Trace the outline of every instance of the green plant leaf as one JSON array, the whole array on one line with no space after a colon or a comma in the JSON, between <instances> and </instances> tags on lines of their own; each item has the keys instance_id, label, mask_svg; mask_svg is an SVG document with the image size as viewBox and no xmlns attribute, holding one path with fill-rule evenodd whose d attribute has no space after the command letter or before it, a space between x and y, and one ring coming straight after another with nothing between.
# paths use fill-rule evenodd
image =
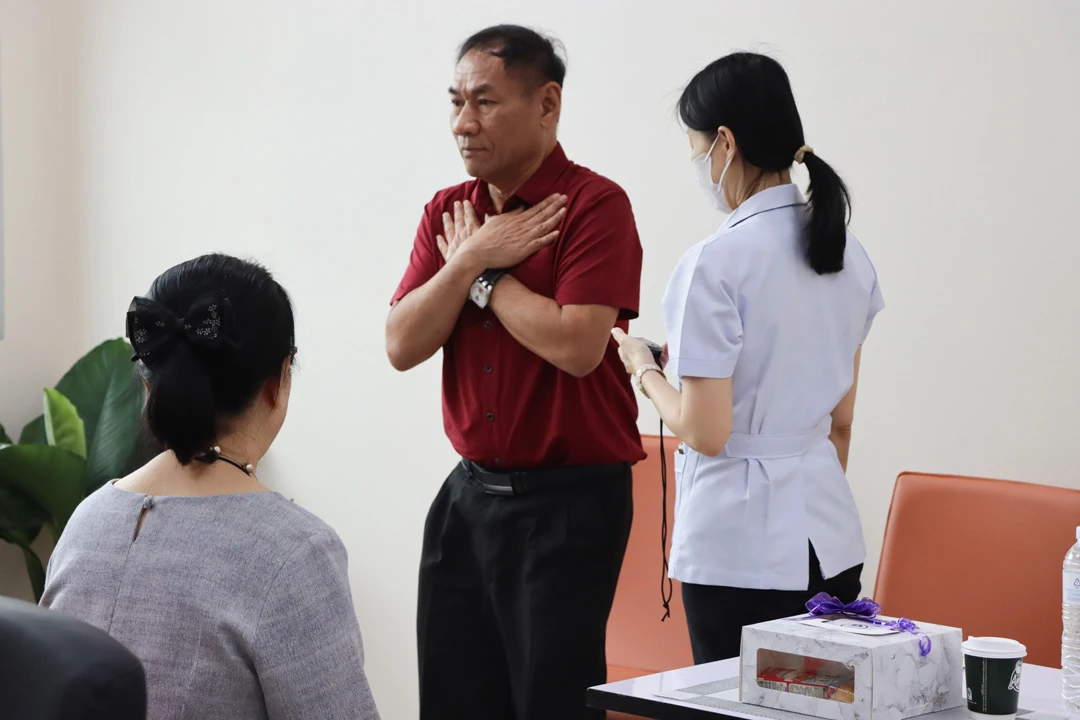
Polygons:
<instances>
[{"instance_id":1,"label":"green plant leaf","mask_svg":"<svg viewBox=\"0 0 1080 720\"><path fill-rule=\"evenodd\" d=\"M34 596L35 603L40 602L44 591L45 583L45 570L40 559L34 551L29 546L20 546L23 553L24 559Z\"/></svg>"},{"instance_id":2,"label":"green plant leaf","mask_svg":"<svg viewBox=\"0 0 1080 720\"><path fill-rule=\"evenodd\" d=\"M42 562L35 552L29 547L23 546L22 548L24 559L34 595L35 603L40 602L44 592L46 575Z\"/></svg>"},{"instance_id":3,"label":"green plant leaf","mask_svg":"<svg viewBox=\"0 0 1080 720\"><path fill-rule=\"evenodd\" d=\"M126 475L148 454L139 447L147 443L141 418L145 394L141 382L135 377L131 360L133 351L127 340L117 339L104 342L78 361L59 382L55 388L73 403L85 425L88 468L85 493L89 494L109 480ZM20 438L20 444L47 443L44 418L40 417L28 424Z\"/></svg>"},{"instance_id":4,"label":"green plant leaf","mask_svg":"<svg viewBox=\"0 0 1080 720\"><path fill-rule=\"evenodd\" d=\"M85 496L86 460L59 447L44 445L13 445L0 448L0 483L20 492L29 498L48 514L50 520L55 523L57 530L61 532L75 509Z\"/></svg>"},{"instance_id":5,"label":"green plant leaf","mask_svg":"<svg viewBox=\"0 0 1080 720\"><path fill-rule=\"evenodd\" d=\"M31 544L35 541L48 517L44 510L21 492L0 482L0 539L13 544L21 549L36 600L40 600L44 585L44 572L40 560L31 548Z\"/></svg>"},{"instance_id":6,"label":"green plant leaf","mask_svg":"<svg viewBox=\"0 0 1080 720\"><path fill-rule=\"evenodd\" d=\"M47 388L44 392L44 417L48 444L54 446L62 448L85 459L87 455L86 437L84 424L75 406L59 391Z\"/></svg>"},{"instance_id":7,"label":"green plant leaf","mask_svg":"<svg viewBox=\"0 0 1080 720\"><path fill-rule=\"evenodd\" d=\"M40 602L45 587L45 570L40 559L27 542L20 540L13 540L5 536L3 532L0 532L0 538L13 543L21 550L34 596L35 602Z\"/></svg>"},{"instance_id":8,"label":"green plant leaf","mask_svg":"<svg viewBox=\"0 0 1080 720\"><path fill-rule=\"evenodd\" d=\"M44 416L39 416L24 427L19 438L19 444L47 444L47 437L45 429Z\"/></svg>"},{"instance_id":9,"label":"green plant leaf","mask_svg":"<svg viewBox=\"0 0 1080 720\"><path fill-rule=\"evenodd\" d=\"M47 513L31 499L16 489L0 482L0 538L17 545L30 545L39 535L43 525L48 519Z\"/></svg>"},{"instance_id":10,"label":"green plant leaf","mask_svg":"<svg viewBox=\"0 0 1080 720\"><path fill-rule=\"evenodd\" d=\"M0 445L9 444L13 444L13 442L10 438L6 433L3 426L0 424Z\"/></svg>"}]
</instances>

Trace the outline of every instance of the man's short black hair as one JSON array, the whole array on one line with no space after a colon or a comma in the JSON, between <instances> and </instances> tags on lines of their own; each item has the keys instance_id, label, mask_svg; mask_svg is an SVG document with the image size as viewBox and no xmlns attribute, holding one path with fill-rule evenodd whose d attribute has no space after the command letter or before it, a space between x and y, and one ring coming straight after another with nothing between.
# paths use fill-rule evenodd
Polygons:
<instances>
[{"instance_id":1,"label":"man's short black hair","mask_svg":"<svg viewBox=\"0 0 1080 720\"><path fill-rule=\"evenodd\" d=\"M485 51L496 57L502 58L506 71L530 71L540 80L539 84L554 82L562 87L566 72L566 63L557 50L558 41L546 37L531 29L516 25L504 24L487 28L476 33L470 37L461 45L458 55L458 62L468 53L475 50Z\"/></svg>"}]
</instances>

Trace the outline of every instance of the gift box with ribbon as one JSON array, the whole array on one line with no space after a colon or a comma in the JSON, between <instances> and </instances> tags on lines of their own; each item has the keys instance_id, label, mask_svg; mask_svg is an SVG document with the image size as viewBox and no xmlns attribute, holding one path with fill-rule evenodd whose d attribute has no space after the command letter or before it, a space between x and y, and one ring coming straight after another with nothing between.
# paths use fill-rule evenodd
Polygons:
<instances>
[{"instance_id":1,"label":"gift box with ribbon","mask_svg":"<svg viewBox=\"0 0 1080 720\"><path fill-rule=\"evenodd\" d=\"M897 720L964 705L963 686L962 631L955 628L881 616L879 606L867 597L848 604L822 593L807 602L807 614L745 627L742 636L740 701L835 720Z\"/></svg>"}]
</instances>

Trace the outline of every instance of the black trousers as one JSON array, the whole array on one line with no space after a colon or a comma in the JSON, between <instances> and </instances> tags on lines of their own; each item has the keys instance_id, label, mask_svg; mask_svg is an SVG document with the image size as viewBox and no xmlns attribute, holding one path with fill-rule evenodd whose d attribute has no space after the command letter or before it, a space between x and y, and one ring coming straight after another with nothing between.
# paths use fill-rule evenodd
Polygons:
<instances>
[{"instance_id":1,"label":"black trousers","mask_svg":"<svg viewBox=\"0 0 1080 720\"><path fill-rule=\"evenodd\" d=\"M421 720L547 720L602 719L605 713L585 708L585 688L606 682L606 627L633 519L630 466L576 484L518 496L489 495L460 463L447 479L429 511L425 528L419 581L418 636Z\"/></svg>"},{"instance_id":2,"label":"black trousers","mask_svg":"<svg viewBox=\"0 0 1080 720\"><path fill-rule=\"evenodd\" d=\"M822 590L846 603L857 599L861 589L862 563L828 580L823 578L816 553L811 545L810 550L810 581L807 591L762 590L682 583L682 597L689 628L691 646L695 664L701 664L740 656L742 627L807 612L805 603Z\"/></svg>"}]
</instances>

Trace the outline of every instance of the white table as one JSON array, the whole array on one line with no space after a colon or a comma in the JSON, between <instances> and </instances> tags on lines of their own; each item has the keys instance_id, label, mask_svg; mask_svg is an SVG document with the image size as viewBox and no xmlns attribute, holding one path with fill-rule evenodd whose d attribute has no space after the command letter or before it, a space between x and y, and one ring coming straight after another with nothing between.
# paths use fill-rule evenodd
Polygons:
<instances>
[{"instance_id":1,"label":"white table","mask_svg":"<svg viewBox=\"0 0 1080 720\"><path fill-rule=\"evenodd\" d=\"M762 716L754 713L754 706L744 706L746 712L729 709L718 709L658 696L658 693L668 693L704 683L735 677L739 674L738 658L680 669L594 687L588 690L586 701L589 707L621 712L655 720L714 720L720 716L739 720L762 720ZM1017 720L1052 720L1066 717L1061 700L1061 670L1025 664L1022 672L1020 708L1031 713L1019 715ZM930 720L970 720L965 706L922 716Z\"/></svg>"}]
</instances>

